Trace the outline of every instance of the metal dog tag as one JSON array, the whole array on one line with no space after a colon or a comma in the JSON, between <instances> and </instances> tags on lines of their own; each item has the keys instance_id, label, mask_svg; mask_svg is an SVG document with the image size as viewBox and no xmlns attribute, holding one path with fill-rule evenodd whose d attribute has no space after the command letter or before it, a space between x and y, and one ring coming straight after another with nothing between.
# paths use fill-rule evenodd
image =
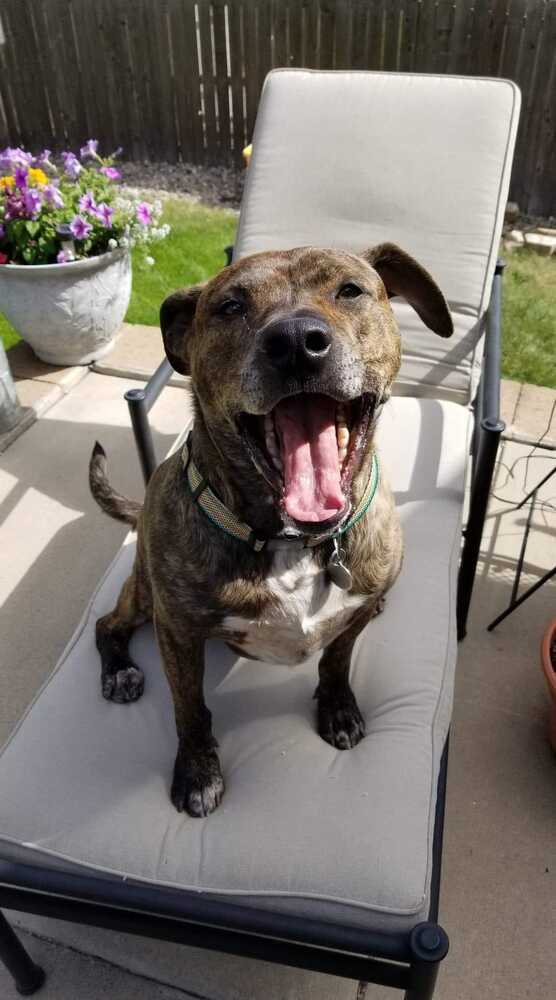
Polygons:
<instances>
[{"instance_id":1,"label":"metal dog tag","mask_svg":"<svg viewBox=\"0 0 556 1000\"><path fill-rule=\"evenodd\" d=\"M339 545L338 539L333 539L333 551L326 568L331 581L339 588L343 590L348 590L351 588L353 581L352 575L350 571L343 561L345 557L345 551Z\"/></svg>"}]
</instances>

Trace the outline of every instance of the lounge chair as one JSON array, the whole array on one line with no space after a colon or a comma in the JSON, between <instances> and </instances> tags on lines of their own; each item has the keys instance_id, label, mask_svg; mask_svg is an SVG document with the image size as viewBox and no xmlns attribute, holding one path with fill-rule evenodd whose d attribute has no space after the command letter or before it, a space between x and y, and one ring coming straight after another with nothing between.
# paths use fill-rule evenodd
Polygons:
<instances>
[{"instance_id":1,"label":"lounge chair","mask_svg":"<svg viewBox=\"0 0 556 1000\"><path fill-rule=\"evenodd\" d=\"M432 998L438 968L449 947L438 913L448 739L457 642L464 634L488 494L500 432L499 399L501 266L497 260L519 110L519 92L511 82L475 78L376 73L281 70L269 74L262 94L234 255L306 244L360 249L385 240L396 242L430 269L451 304L456 332L446 343L427 331L405 302L393 302L403 336L403 361L396 392L380 418L378 445L402 515L406 544L405 565L380 618L370 624L353 653L352 684L367 721L367 736L355 750L342 754L319 740L312 719L316 659L296 670L242 661L216 642L208 655L207 690L228 783L223 805L206 820L193 820L174 811L167 792L175 748L171 704L150 627L141 628L133 639L132 654L145 670L148 685L141 701L129 706L108 705L101 697L93 623L111 604L132 562L134 541L131 534L101 584L56 669L6 745L0 758L0 905L12 910L142 935L398 988L411 1000ZM131 392L130 408L146 479L156 464L146 414L172 372L165 362L146 387ZM23 992L33 992L43 976L5 923L0 924L0 953ZM465 479L469 477L470 505L462 544Z\"/></svg>"}]
</instances>

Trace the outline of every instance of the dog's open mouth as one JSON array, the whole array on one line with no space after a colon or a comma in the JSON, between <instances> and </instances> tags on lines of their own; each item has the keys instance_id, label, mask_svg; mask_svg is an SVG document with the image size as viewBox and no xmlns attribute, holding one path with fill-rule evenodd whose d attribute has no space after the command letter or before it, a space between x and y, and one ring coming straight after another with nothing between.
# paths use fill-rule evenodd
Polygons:
<instances>
[{"instance_id":1,"label":"dog's open mouth","mask_svg":"<svg viewBox=\"0 0 556 1000\"><path fill-rule=\"evenodd\" d=\"M352 478L357 469L374 409L375 396L367 394L344 403L322 394L303 393L284 398L264 417L242 413L239 422L245 444L255 465L281 497L285 513L296 522L309 525L338 521L349 508Z\"/></svg>"}]
</instances>

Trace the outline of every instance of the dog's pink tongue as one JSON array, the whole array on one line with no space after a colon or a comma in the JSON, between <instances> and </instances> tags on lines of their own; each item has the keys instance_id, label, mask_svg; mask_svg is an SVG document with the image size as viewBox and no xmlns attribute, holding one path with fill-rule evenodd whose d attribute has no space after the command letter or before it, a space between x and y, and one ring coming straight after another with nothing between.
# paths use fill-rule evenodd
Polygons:
<instances>
[{"instance_id":1,"label":"dog's pink tongue","mask_svg":"<svg viewBox=\"0 0 556 1000\"><path fill-rule=\"evenodd\" d=\"M285 485L285 507L288 514L296 520L307 522L319 522L329 520L339 513L345 506L345 499L341 488L335 417L336 407L335 401L323 395L303 394L285 399L277 405L274 411L276 428L280 443Z\"/></svg>"}]
</instances>

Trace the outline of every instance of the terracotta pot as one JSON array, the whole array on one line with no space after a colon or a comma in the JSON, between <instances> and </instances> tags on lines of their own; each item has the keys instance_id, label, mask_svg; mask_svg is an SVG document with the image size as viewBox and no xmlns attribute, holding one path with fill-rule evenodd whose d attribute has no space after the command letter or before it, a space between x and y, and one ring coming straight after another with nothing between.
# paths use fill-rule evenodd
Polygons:
<instances>
[{"instance_id":1,"label":"terracotta pot","mask_svg":"<svg viewBox=\"0 0 556 1000\"><path fill-rule=\"evenodd\" d=\"M541 661L551 700L549 723L549 740L554 751L556 752L556 670L552 663L551 654L551 648L552 644L556 638L556 617L549 624L544 634L541 646Z\"/></svg>"}]
</instances>

